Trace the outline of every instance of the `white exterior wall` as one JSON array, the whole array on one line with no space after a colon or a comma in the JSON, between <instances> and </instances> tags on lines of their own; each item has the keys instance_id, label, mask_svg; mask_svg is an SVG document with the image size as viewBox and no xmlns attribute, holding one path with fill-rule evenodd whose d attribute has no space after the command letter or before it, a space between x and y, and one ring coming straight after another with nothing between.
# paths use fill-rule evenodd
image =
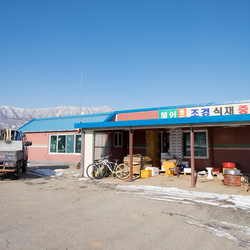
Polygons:
<instances>
[{"instance_id":1,"label":"white exterior wall","mask_svg":"<svg viewBox=\"0 0 250 250\"><path fill-rule=\"evenodd\" d=\"M87 176L86 173L87 166L93 163L94 161L94 131L90 130L92 131L85 131L85 142L84 146L85 146L83 150L84 150L84 176Z\"/></svg>"}]
</instances>

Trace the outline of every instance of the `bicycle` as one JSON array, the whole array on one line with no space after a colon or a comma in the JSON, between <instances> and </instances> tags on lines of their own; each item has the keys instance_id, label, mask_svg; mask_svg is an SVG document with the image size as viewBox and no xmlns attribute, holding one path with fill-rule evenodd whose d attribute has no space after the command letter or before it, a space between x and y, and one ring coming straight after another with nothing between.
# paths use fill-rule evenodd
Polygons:
<instances>
[{"instance_id":1,"label":"bicycle","mask_svg":"<svg viewBox=\"0 0 250 250\"><path fill-rule=\"evenodd\" d=\"M91 178L100 179L101 179L108 174L107 172L109 171L109 174L112 174L112 176L116 176L120 179L126 179L129 177L130 173L130 167L126 164L124 163L118 164L119 159L118 161L116 158L115 162L112 162L108 160L109 156L107 156L102 159L103 160L96 160L94 164L89 165L87 169L87 174L89 177L89 172L91 168L93 168L93 172L92 173L93 177Z\"/></svg>"},{"instance_id":2,"label":"bicycle","mask_svg":"<svg viewBox=\"0 0 250 250\"><path fill-rule=\"evenodd\" d=\"M100 164L100 167L102 163L102 159L98 159L93 161L95 162L89 165L88 166L86 170L86 175L87 173L88 178L92 179L96 179L95 178L93 175L93 171L95 166L99 166Z\"/></svg>"},{"instance_id":3,"label":"bicycle","mask_svg":"<svg viewBox=\"0 0 250 250\"><path fill-rule=\"evenodd\" d=\"M94 176L93 171L95 166L97 166L101 167L102 163L103 164L105 165L105 169L108 161L108 158L112 155L107 155L109 156L102 157L101 159L97 159L93 161L95 162L91 164L87 167L86 171L87 175L90 179L97 179ZM107 172L107 168L106 170L104 176Z\"/></svg>"}]
</instances>

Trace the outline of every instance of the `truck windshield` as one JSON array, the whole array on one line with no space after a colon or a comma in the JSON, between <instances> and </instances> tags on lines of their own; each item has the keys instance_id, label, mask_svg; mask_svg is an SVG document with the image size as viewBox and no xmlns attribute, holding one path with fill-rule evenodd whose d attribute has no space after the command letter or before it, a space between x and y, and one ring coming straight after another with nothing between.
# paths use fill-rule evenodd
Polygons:
<instances>
[{"instance_id":1,"label":"truck windshield","mask_svg":"<svg viewBox=\"0 0 250 250\"><path fill-rule=\"evenodd\" d=\"M10 133L10 131L11 131L11 137L11 141L20 141L22 140L22 136L20 131L13 130L10 130L8 129L8 132L7 131L7 129L2 129L1 132L0 136L0 140L5 140L7 139L3 139L7 137L7 133L8 133Z\"/></svg>"}]
</instances>

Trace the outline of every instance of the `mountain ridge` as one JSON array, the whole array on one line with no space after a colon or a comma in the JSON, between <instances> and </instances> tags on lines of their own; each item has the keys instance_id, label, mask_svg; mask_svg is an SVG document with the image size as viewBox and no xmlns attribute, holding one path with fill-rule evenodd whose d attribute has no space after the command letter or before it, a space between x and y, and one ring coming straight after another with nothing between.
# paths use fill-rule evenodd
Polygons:
<instances>
[{"instance_id":1,"label":"mountain ridge","mask_svg":"<svg viewBox=\"0 0 250 250\"><path fill-rule=\"evenodd\" d=\"M0 108L0 127L1 129L5 128L10 129L17 129L19 128L33 119L36 118L52 117L65 116L80 115L80 109L82 115L87 114L101 113L110 112L115 111L107 106L99 107L93 107L89 108L85 107L79 108L81 107L67 106L61 106L46 108L40 108L38 109L34 108L28 109L12 107L8 105L2 105Z\"/></svg>"}]
</instances>

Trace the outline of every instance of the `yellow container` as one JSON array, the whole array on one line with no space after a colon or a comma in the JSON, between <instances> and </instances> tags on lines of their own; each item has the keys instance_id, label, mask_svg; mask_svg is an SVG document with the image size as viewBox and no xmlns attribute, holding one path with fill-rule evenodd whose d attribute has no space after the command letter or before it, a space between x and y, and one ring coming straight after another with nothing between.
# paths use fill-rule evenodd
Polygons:
<instances>
[{"instance_id":1,"label":"yellow container","mask_svg":"<svg viewBox=\"0 0 250 250\"><path fill-rule=\"evenodd\" d=\"M163 162L163 168L166 170L170 168L174 168L175 166L175 162L174 162L167 161Z\"/></svg>"},{"instance_id":2,"label":"yellow container","mask_svg":"<svg viewBox=\"0 0 250 250\"><path fill-rule=\"evenodd\" d=\"M166 169L165 172L166 177L167 176L171 175L169 176L173 176L176 175L176 171L174 170L170 171L172 170Z\"/></svg>"},{"instance_id":3,"label":"yellow container","mask_svg":"<svg viewBox=\"0 0 250 250\"><path fill-rule=\"evenodd\" d=\"M152 170L146 169L142 170L141 171L141 178L148 178L152 176Z\"/></svg>"},{"instance_id":4,"label":"yellow container","mask_svg":"<svg viewBox=\"0 0 250 250\"><path fill-rule=\"evenodd\" d=\"M175 162L169 161L165 161L167 162L163 162L163 167L165 170L165 175L167 176L172 175L170 176L176 175L176 171L171 170L173 171L171 171L168 169L175 168Z\"/></svg>"},{"instance_id":5,"label":"yellow container","mask_svg":"<svg viewBox=\"0 0 250 250\"><path fill-rule=\"evenodd\" d=\"M171 175L169 174L171 173L169 169L165 169L165 175L167 176Z\"/></svg>"}]
</instances>

